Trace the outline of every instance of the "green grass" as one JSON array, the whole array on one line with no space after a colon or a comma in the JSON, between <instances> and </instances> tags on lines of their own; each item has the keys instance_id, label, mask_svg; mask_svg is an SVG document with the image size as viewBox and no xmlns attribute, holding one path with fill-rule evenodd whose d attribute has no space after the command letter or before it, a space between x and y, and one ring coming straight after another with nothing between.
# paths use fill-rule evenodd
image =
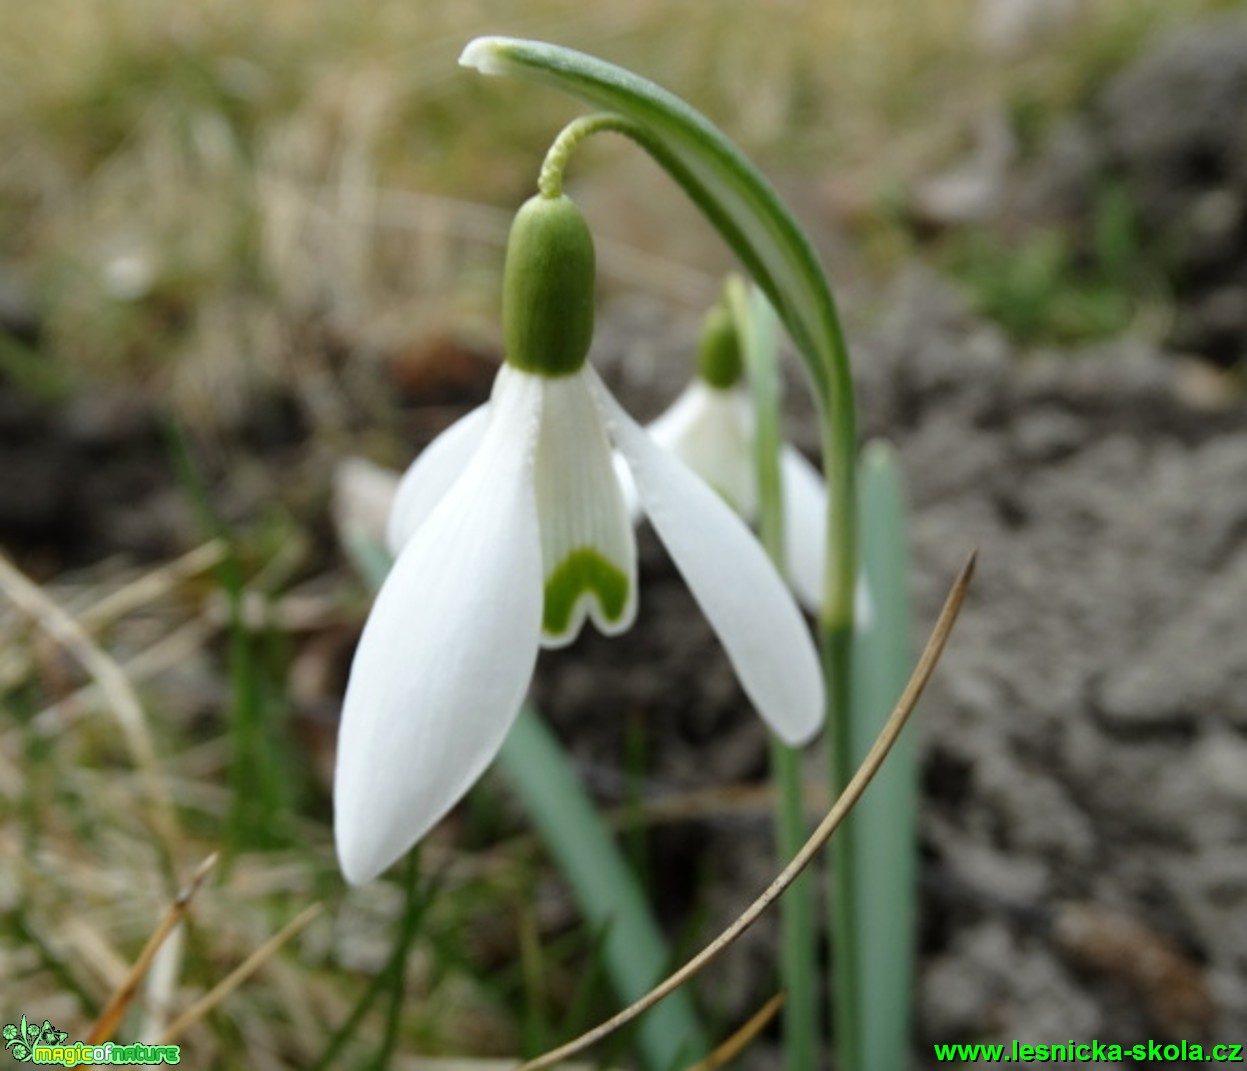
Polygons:
<instances>
[{"instance_id":1,"label":"green grass","mask_svg":"<svg viewBox=\"0 0 1247 1071\"><path fill-rule=\"evenodd\" d=\"M1058 228L1039 230L1012 244L986 228L953 234L939 254L947 270L966 285L981 312L999 322L1019 343L1071 345L1113 337L1129 328L1151 280L1159 270L1160 251L1147 248L1140 235L1129 198L1120 187L1109 185L1100 190L1089 236Z\"/></svg>"}]
</instances>

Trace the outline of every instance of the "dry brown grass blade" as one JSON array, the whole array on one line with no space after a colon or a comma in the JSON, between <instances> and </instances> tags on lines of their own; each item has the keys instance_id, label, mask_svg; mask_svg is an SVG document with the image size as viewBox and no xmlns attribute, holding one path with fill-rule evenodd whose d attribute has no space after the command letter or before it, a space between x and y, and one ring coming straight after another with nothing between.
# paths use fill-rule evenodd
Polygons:
<instances>
[{"instance_id":1,"label":"dry brown grass blade","mask_svg":"<svg viewBox=\"0 0 1247 1071\"><path fill-rule=\"evenodd\" d=\"M687 1071L713 1071L724 1066L742 1052L778 1014L786 999L786 992L782 991L772 997L737 1031L703 1060L690 1067Z\"/></svg>"},{"instance_id":2,"label":"dry brown grass blade","mask_svg":"<svg viewBox=\"0 0 1247 1071\"><path fill-rule=\"evenodd\" d=\"M73 613L74 619L87 634L93 635L120 619L172 593L179 585L204 572L218 563L225 554L225 544L217 539L196 547L179 558L148 571L100 597L94 602ZM7 664L0 666L0 682L11 687L26 679L34 665L29 658L14 658ZM95 688L88 685L74 696Z\"/></svg>"},{"instance_id":3,"label":"dry brown grass blade","mask_svg":"<svg viewBox=\"0 0 1247 1071\"><path fill-rule=\"evenodd\" d=\"M226 545L222 539L207 541L174 560L149 571L131 582L105 595L77 616L84 629L95 630L164 596L180 584L220 563L226 555Z\"/></svg>"},{"instance_id":4,"label":"dry brown grass blade","mask_svg":"<svg viewBox=\"0 0 1247 1071\"><path fill-rule=\"evenodd\" d=\"M967 593L977 555L972 552L953 584L929 640L898 703L857 772L811 836L771 885L724 931L692 959L636 1002L581 1036L541 1056L520 1065L517 1071L540 1071L586 1049L622 1027L678 989L727 950L779 898L827 843L878 771L913 710L944 649Z\"/></svg>"},{"instance_id":5,"label":"dry brown grass blade","mask_svg":"<svg viewBox=\"0 0 1247 1071\"><path fill-rule=\"evenodd\" d=\"M169 1025L156 1044L168 1044L174 1042L189 1027L202 1018L244 982L287 942L295 936L321 913L323 905L317 902L306 908L276 934L263 943L241 964Z\"/></svg>"},{"instance_id":6,"label":"dry brown grass blade","mask_svg":"<svg viewBox=\"0 0 1247 1071\"><path fill-rule=\"evenodd\" d=\"M220 624L202 615L194 618L163 636L153 644L130 659L119 664L121 671L132 684L145 682L184 662L187 657L203 647L221 628ZM36 713L30 722L30 730L41 736L51 736L71 726L97 698L99 687L93 681L63 697Z\"/></svg>"},{"instance_id":7,"label":"dry brown grass blade","mask_svg":"<svg viewBox=\"0 0 1247 1071\"><path fill-rule=\"evenodd\" d=\"M114 660L92 640L78 622L5 557L0 553L0 587L21 611L35 621L80 662L93 679L114 712L134 761L140 772L151 807L151 821L168 860L175 858L174 849L179 840L177 821L167 788L161 776L154 743L145 714L129 680Z\"/></svg>"},{"instance_id":8,"label":"dry brown grass blade","mask_svg":"<svg viewBox=\"0 0 1247 1071\"><path fill-rule=\"evenodd\" d=\"M213 853L200 864L187 884L173 901L125 978L115 991L91 1030L87 1040L90 1045L97 1045L111 1038L133 999L143 978L162 944L186 913L194 896L218 861L218 853Z\"/></svg>"}]
</instances>

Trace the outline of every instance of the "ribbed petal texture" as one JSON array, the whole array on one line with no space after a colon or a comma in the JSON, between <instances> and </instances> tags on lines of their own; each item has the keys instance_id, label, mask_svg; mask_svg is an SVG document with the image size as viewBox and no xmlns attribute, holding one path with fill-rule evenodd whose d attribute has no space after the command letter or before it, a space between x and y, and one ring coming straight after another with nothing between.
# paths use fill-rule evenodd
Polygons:
<instances>
[{"instance_id":1,"label":"ribbed petal texture","mask_svg":"<svg viewBox=\"0 0 1247 1071\"><path fill-rule=\"evenodd\" d=\"M550 648L566 646L578 636L587 615L601 632L610 636L625 631L635 619L637 595L635 537L615 471L604 422L588 390L585 370L573 375L543 379L544 402L535 473L545 589L542 644Z\"/></svg>"},{"instance_id":2,"label":"ribbed petal texture","mask_svg":"<svg viewBox=\"0 0 1247 1071\"><path fill-rule=\"evenodd\" d=\"M378 596L358 646L344 702L335 779L335 835L341 867L350 883L370 881L412 846L476 781L498 750L520 706L535 665L542 610L541 548L533 482L533 467L541 405L540 383L535 378L502 370L483 440L464 472L408 540Z\"/></svg>"}]
</instances>

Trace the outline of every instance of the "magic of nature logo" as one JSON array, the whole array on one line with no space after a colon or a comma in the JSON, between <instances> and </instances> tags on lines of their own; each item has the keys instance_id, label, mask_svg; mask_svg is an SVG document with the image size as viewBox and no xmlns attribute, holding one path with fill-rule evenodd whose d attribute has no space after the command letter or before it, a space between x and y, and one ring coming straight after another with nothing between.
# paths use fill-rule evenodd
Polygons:
<instances>
[{"instance_id":1,"label":"magic of nature logo","mask_svg":"<svg viewBox=\"0 0 1247 1071\"><path fill-rule=\"evenodd\" d=\"M95 1046L84 1042L67 1043L68 1032L56 1029L46 1018L41 1026L24 1014L18 1024L4 1024L2 1032L5 1048L16 1061L72 1067L79 1065L138 1065L175 1064L180 1062L180 1045L152 1045L141 1043L121 1045L111 1041Z\"/></svg>"}]
</instances>

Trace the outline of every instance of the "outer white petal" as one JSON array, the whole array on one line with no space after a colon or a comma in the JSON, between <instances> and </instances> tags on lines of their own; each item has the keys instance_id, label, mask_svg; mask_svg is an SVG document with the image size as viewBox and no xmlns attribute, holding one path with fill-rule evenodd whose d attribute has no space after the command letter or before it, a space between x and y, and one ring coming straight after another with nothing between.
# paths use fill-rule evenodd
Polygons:
<instances>
[{"instance_id":1,"label":"outer white petal","mask_svg":"<svg viewBox=\"0 0 1247 1071\"><path fill-rule=\"evenodd\" d=\"M656 530L720 638L747 695L778 735L791 745L807 741L818 731L824 715L824 691L818 658L808 629L794 600L753 535L723 499L681 462L664 451L627 415L595 376L592 382L616 446L630 465L644 506Z\"/></svg>"},{"instance_id":2,"label":"outer white petal","mask_svg":"<svg viewBox=\"0 0 1247 1071\"><path fill-rule=\"evenodd\" d=\"M736 511L748 520L755 515L757 507L756 473L752 449L753 419L750 401L743 387L720 389L695 379L670 407L645 429L658 444L677 456L723 496Z\"/></svg>"},{"instance_id":3,"label":"outer white petal","mask_svg":"<svg viewBox=\"0 0 1247 1071\"><path fill-rule=\"evenodd\" d=\"M371 880L411 847L468 789L496 754L522 701L537 656L542 594L540 548L532 473L541 396L537 378L504 369L510 381L495 391L492 416L483 444L465 472L407 543L379 594L356 651L343 707L335 779L335 835L340 863L348 881L357 884Z\"/></svg>"},{"instance_id":4,"label":"outer white petal","mask_svg":"<svg viewBox=\"0 0 1247 1071\"><path fill-rule=\"evenodd\" d=\"M402 477L389 518L387 539L391 553L397 555L464 471L485 437L490 407L488 403L471 411L440 434L421 452Z\"/></svg>"},{"instance_id":5,"label":"outer white petal","mask_svg":"<svg viewBox=\"0 0 1247 1071\"><path fill-rule=\"evenodd\" d=\"M785 561L793 588L803 605L816 614L822 606L824 589L827 519L827 496L824 481L812 464L796 448L786 445L781 448L780 462L784 512ZM859 573L855 591L855 628L860 631L872 626L874 618L874 605L865 577Z\"/></svg>"},{"instance_id":6,"label":"outer white petal","mask_svg":"<svg viewBox=\"0 0 1247 1071\"><path fill-rule=\"evenodd\" d=\"M616 477L630 522L634 525L639 524L643 516L640 500L630 469L624 458L617 451L612 453L612 459Z\"/></svg>"},{"instance_id":7,"label":"outer white petal","mask_svg":"<svg viewBox=\"0 0 1247 1071\"><path fill-rule=\"evenodd\" d=\"M674 451L676 445L695 423L701 407L701 393L695 389L699 384L695 379L679 394L670 406L651 422L645 426L645 430L662 446L669 451Z\"/></svg>"},{"instance_id":8,"label":"outer white petal","mask_svg":"<svg viewBox=\"0 0 1247 1071\"><path fill-rule=\"evenodd\" d=\"M624 632L635 619L637 597L635 536L617 476L606 429L583 372L544 380L541 428L537 447L535 478L542 547L545 594L542 644L549 648L566 646L578 636L587 615L605 635ZM582 586L589 568L601 587Z\"/></svg>"}]
</instances>

